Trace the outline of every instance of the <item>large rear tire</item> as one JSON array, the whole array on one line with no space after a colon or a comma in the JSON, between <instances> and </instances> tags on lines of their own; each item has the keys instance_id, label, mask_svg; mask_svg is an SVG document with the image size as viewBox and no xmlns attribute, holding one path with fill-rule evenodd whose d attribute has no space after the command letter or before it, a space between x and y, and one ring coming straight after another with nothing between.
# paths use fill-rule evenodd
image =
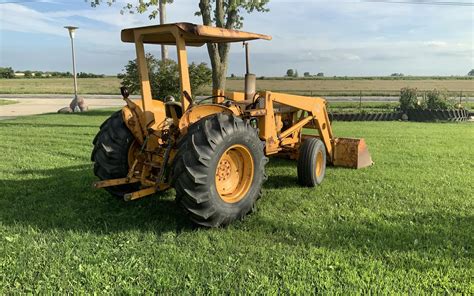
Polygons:
<instances>
[{"instance_id":1,"label":"large rear tire","mask_svg":"<svg viewBox=\"0 0 474 296\"><path fill-rule=\"evenodd\" d=\"M100 130L93 140L94 147L91 155L91 159L94 163L94 174L101 180L123 178L127 176L129 169L130 158L134 153L129 153L135 144L133 135L123 121L122 111L118 111L114 113L101 125ZM108 192L115 196L122 198L126 194L138 190L138 184L128 184L119 186L107 187L105 188Z\"/></svg>"},{"instance_id":2,"label":"large rear tire","mask_svg":"<svg viewBox=\"0 0 474 296\"><path fill-rule=\"evenodd\" d=\"M224 114L219 114L202 119L190 127L185 137L180 141L178 151L174 161L172 181L177 194L177 200L187 212L192 221L202 226L211 227L217 227L226 225L237 219L241 219L253 209L256 201L260 194L262 185L266 178L264 168L269 159L264 156L262 143L258 136L258 131L240 118Z\"/></svg>"},{"instance_id":3,"label":"large rear tire","mask_svg":"<svg viewBox=\"0 0 474 296\"><path fill-rule=\"evenodd\" d=\"M326 149L324 143L320 140L316 138L307 138L303 143L300 148L297 168L298 178L298 183L303 186L310 187L315 187L321 184L323 180L325 175L326 165Z\"/></svg>"}]
</instances>

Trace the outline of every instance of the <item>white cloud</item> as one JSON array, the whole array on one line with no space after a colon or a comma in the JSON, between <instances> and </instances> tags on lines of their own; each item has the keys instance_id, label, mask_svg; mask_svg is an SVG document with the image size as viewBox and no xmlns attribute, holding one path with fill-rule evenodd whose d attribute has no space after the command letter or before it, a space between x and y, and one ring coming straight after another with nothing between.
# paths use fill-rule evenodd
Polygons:
<instances>
[{"instance_id":1,"label":"white cloud","mask_svg":"<svg viewBox=\"0 0 474 296\"><path fill-rule=\"evenodd\" d=\"M6 3L8 4L2 4L0 8L1 13L0 28L1 31L9 31L33 33L43 33L57 35L62 35L62 27L56 26L57 20L49 17L43 13L37 11L19 4Z\"/></svg>"},{"instance_id":2,"label":"white cloud","mask_svg":"<svg viewBox=\"0 0 474 296\"><path fill-rule=\"evenodd\" d=\"M424 42L424 45L429 47L440 48L447 47L448 45L448 43L444 41L426 41L428 42Z\"/></svg>"}]
</instances>

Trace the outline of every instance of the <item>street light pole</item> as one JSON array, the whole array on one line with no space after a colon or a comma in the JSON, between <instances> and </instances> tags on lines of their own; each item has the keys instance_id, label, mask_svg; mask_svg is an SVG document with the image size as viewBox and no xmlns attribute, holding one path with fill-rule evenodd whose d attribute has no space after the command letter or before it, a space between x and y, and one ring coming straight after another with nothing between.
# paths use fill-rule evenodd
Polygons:
<instances>
[{"instance_id":1,"label":"street light pole","mask_svg":"<svg viewBox=\"0 0 474 296\"><path fill-rule=\"evenodd\" d=\"M66 29L68 29L71 42L72 52L73 71L74 85L74 99L78 100L77 99L77 77L76 72L75 55L74 44L75 30L79 29L77 28L79 27L69 26L65 26Z\"/></svg>"}]
</instances>

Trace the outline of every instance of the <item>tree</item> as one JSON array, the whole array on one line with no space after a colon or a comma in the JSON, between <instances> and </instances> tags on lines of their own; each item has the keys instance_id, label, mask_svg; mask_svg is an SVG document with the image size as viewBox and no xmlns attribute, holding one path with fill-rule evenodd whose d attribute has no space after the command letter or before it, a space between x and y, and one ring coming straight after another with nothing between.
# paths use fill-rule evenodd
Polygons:
<instances>
[{"instance_id":1,"label":"tree","mask_svg":"<svg viewBox=\"0 0 474 296\"><path fill-rule=\"evenodd\" d=\"M324 73L323 72L319 72L317 75L317 77L324 77Z\"/></svg>"},{"instance_id":2,"label":"tree","mask_svg":"<svg viewBox=\"0 0 474 296\"><path fill-rule=\"evenodd\" d=\"M15 78L15 74L14 70L10 67L0 67L0 78L6 78L8 79Z\"/></svg>"},{"instance_id":3,"label":"tree","mask_svg":"<svg viewBox=\"0 0 474 296\"><path fill-rule=\"evenodd\" d=\"M286 77L294 77L294 70L292 69L288 69L286 72Z\"/></svg>"},{"instance_id":4,"label":"tree","mask_svg":"<svg viewBox=\"0 0 474 296\"><path fill-rule=\"evenodd\" d=\"M243 24L243 20L242 11L249 13L256 11L259 12L268 12L266 6L270 0L199 0L199 10L196 15L201 16L203 24L209 26L214 26L227 29L240 29ZM210 43L207 47L212 69L212 83L214 89L225 89L226 76L228 65L228 55L230 48L230 44L218 43L220 44ZM149 13L149 19L155 19L159 13L159 0L138 0L140 1L128 2L123 8L121 13L127 12L132 13ZM88 0L94 8L105 0ZM108 5L112 5L116 0L107 0ZM174 0L166 0L165 3L172 3Z\"/></svg>"},{"instance_id":5,"label":"tree","mask_svg":"<svg viewBox=\"0 0 474 296\"><path fill-rule=\"evenodd\" d=\"M27 70L25 71L24 72L24 77L27 78L32 78L32 72L28 70Z\"/></svg>"},{"instance_id":6,"label":"tree","mask_svg":"<svg viewBox=\"0 0 474 296\"><path fill-rule=\"evenodd\" d=\"M467 75L470 76L474 76L474 69L473 69L470 71L469 72Z\"/></svg>"},{"instance_id":7,"label":"tree","mask_svg":"<svg viewBox=\"0 0 474 296\"><path fill-rule=\"evenodd\" d=\"M299 76L298 72L299 71L295 70L294 75L295 78L298 78Z\"/></svg>"},{"instance_id":8,"label":"tree","mask_svg":"<svg viewBox=\"0 0 474 296\"><path fill-rule=\"evenodd\" d=\"M166 61L157 60L152 54L146 54L146 59L148 66L150 82L153 97L156 98L162 99L170 95L176 98L180 97L179 70L178 64L172 60L164 60ZM193 93L198 93L201 88L211 82L211 71L205 63L198 64L192 63L189 66L190 80ZM136 59L128 62L124 70L126 72L120 75L123 79L121 84L129 89L130 93L138 93L140 90L140 83Z\"/></svg>"},{"instance_id":9,"label":"tree","mask_svg":"<svg viewBox=\"0 0 474 296\"><path fill-rule=\"evenodd\" d=\"M311 77L311 76L310 72L304 72L303 76L304 74L304 77L309 78L307 77Z\"/></svg>"}]
</instances>

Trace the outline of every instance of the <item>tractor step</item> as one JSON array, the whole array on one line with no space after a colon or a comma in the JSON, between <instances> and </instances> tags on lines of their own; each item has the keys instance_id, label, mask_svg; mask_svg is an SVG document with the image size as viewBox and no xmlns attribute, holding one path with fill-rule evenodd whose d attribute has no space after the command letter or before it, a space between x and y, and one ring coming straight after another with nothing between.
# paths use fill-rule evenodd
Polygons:
<instances>
[{"instance_id":1,"label":"tractor step","mask_svg":"<svg viewBox=\"0 0 474 296\"><path fill-rule=\"evenodd\" d=\"M131 177L133 178L124 178L112 179L94 182L93 185L94 188L102 188L121 185L127 184L131 184L139 182L141 180Z\"/></svg>"}]
</instances>

